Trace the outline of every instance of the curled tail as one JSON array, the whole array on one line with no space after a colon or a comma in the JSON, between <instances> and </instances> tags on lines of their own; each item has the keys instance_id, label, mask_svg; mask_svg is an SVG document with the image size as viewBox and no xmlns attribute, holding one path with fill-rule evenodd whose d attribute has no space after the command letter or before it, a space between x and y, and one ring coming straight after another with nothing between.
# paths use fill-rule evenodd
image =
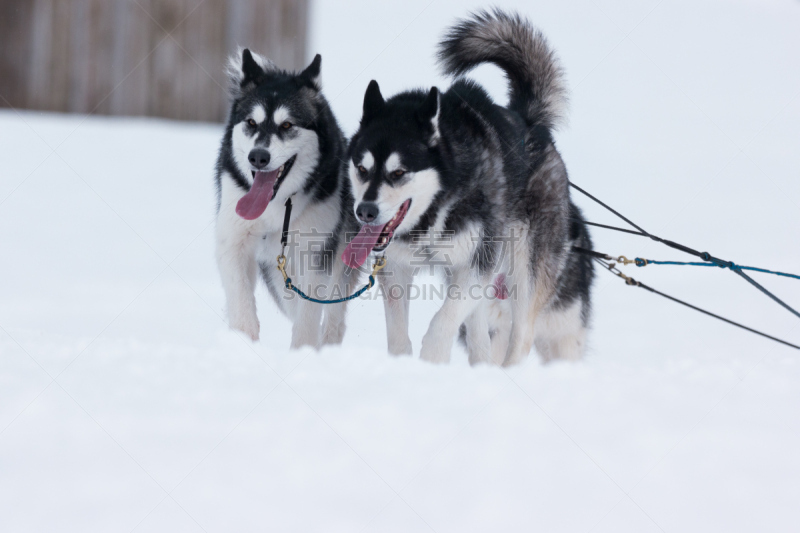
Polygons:
<instances>
[{"instance_id":1,"label":"curled tail","mask_svg":"<svg viewBox=\"0 0 800 533\"><path fill-rule=\"evenodd\" d=\"M445 72L452 75L461 75L482 63L493 63L505 71L510 84L510 99L509 108L519 113L526 121L530 127L541 126L552 129L558 126L564 117L566 102L566 91L562 70L553 52L541 32L518 14L495 9L491 12L480 11L454 25L439 45L438 58Z\"/></svg>"}]
</instances>

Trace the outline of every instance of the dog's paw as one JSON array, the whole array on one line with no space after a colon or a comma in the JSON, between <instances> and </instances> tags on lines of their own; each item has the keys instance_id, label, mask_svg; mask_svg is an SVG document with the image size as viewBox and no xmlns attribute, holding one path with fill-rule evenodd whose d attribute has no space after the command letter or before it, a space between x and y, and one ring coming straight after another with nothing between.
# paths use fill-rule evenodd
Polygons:
<instances>
[{"instance_id":1,"label":"dog's paw","mask_svg":"<svg viewBox=\"0 0 800 533\"><path fill-rule=\"evenodd\" d=\"M305 339L295 340L293 339L290 346L290 349L295 350L302 348L307 346L313 348L318 351L321 349L321 345L311 340Z\"/></svg>"},{"instance_id":2,"label":"dog's paw","mask_svg":"<svg viewBox=\"0 0 800 533\"><path fill-rule=\"evenodd\" d=\"M449 363L450 359L450 351L452 347L452 342L447 342L439 336L433 336L427 333L423 339L420 354L420 359L433 363L442 364Z\"/></svg>"},{"instance_id":3,"label":"dog's paw","mask_svg":"<svg viewBox=\"0 0 800 533\"><path fill-rule=\"evenodd\" d=\"M324 345L339 345L342 343L346 329L344 325L339 326L341 327L326 327L324 333L322 343Z\"/></svg>"},{"instance_id":4,"label":"dog's paw","mask_svg":"<svg viewBox=\"0 0 800 533\"><path fill-rule=\"evenodd\" d=\"M243 332L253 341L259 341L260 324L256 316L251 317L247 318L242 317L232 318L230 324L231 329Z\"/></svg>"},{"instance_id":5,"label":"dog's paw","mask_svg":"<svg viewBox=\"0 0 800 533\"><path fill-rule=\"evenodd\" d=\"M523 360L526 354L522 349L512 349L510 348L502 364L503 367L511 367L521 363Z\"/></svg>"},{"instance_id":6,"label":"dog's paw","mask_svg":"<svg viewBox=\"0 0 800 533\"><path fill-rule=\"evenodd\" d=\"M319 330L304 324L295 323L293 327L290 349L295 350L307 346L309 346L317 350L321 349L320 340L320 334Z\"/></svg>"},{"instance_id":7,"label":"dog's paw","mask_svg":"<svg viewBox=\"0 0 800 533\"><path fill-rule=\"evenodd\" d=\"M406 337L405 339L401 340L390 340L388 346L388 350L389 354L394 356L411 355L413 354L413 349L412 344L410 339Z\"/></svg>"}]
</instances>

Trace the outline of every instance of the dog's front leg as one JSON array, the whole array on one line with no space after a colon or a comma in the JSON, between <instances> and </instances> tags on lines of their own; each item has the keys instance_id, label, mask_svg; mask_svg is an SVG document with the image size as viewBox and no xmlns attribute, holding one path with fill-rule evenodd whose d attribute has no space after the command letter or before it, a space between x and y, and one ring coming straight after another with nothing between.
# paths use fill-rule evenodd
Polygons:
<instances>
[{"instance_id":1,"label":"dog's front leg","mask_svg":"<svg viewBox=\"0 0 800 533\"><path fill-rule=\"evenodd\" d=\"M492 333L491 344L491 360L493 364L500 365L504 363L507 353L509 344L511 328L511 317L510 304L506 301L494 300L490 303L489 320L489 326Z\"/></svg>"},{"instance_id":2,"label":"dog's front leg","mask_svg":"<svg viewBox=\"0 0 800 533\"><path fill-rule=\"evenodd\" d=\"M346 328L347 301L340 303L326 305L323 311L322 340L322 345L338 345L342 343ZM329 293L330 297L345 298L358 289L357 285L359 277L357 270L346 269L343 261L334 261L333 274L331 278L333 285ZM342 254L337 252L336 257Z\"/></svg>"},{"instance_id":3,"label":"dog's front leg","mask_svg":"<svg viewBox=\"0 0 800 533\"><path fill-rule=\"evenodd\" d=\"M392 271L385 274L381 271L378 276L381 289L383 293L388 346L388 350L391 355L410 355L414 352L408 332L409 312L410 302L408 296L413 279L413 274L411 270L392 264Z\"/></svg>"},{"instance_id":4,"label":"dog's front leg","mask_svg":"<svg viewBox=\"0 0 800 533\"><path fill-rule=\"evenodd\" d=\"M469 362L471 366L486 362L490 362L491 340L489 332L490 328L488 317L488 302L481 302L467 318L465 322L466 334L466 346L469 358Z\"/></svg>"},{"instance_id":5,"label":"dog's front leg","mask_svg":"<svg viewBox=\"0 0 800 533\"><path fill-rule=\"evenodd\" d=\"M323 304L310 302L295 295L296 301L294 306L291 349L297 349L304 346L310 346L316 349L320 349L322 310ZM327 278L323 276L310 274L305 277L307 284L297 286L309 296L320 299L325 299L327 288L324 283Z\"/></svg>"},{"instance_id":6,"label":"dog's front leg","mask_svg":"<svg viewBox=\"0 0 800 533\"><path fill-rule=\"evenodd\" d=\"M323 312L323 318L322 345L339 345L342 343L346 328L345 318L347 311L347 302L332 304L327 305Z\"/></svg>"},{"instance_id":7,"label":"dog's front leg","mask_svg":"<svg viewBox=\"0 0 800 533\"><path fill-rule=\"evenodd\" d=\"M258 266L255 256L255 241L247 229L241 226L227 224L218 219L216 238L216 257L225 293L229 327L244 332L254 341L259 339L259 324L256 308L255 294Z\"/></svg>"},{"instance_id":8,"label":"dog's front leg","mask_svg":"<svg viewBox=\"0 0 800 533\"><path fill-rule=\"evenodd\" d=\"M436 363L445 363L449 362L454 339L460 326L480 302L480 295L470 295L470 289L478 286L468 267L457 271L447 289L447 294L443 305L433 318L423 339L420 355L421 359Z\"/></svg>"}]
</instances>

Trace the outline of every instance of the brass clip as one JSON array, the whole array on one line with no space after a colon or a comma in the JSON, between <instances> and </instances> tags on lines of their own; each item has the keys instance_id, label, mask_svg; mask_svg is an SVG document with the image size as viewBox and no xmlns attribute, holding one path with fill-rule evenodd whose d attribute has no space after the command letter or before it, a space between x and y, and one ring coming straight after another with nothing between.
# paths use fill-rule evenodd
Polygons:
<instances>
[{"instance_id":1,"label":"brass clip","mask_svg":"<svg viewBox=\"0 0 800 533\"><path fill-rule=\"evenodd\" d=\"M373 266L371 277L374 279L378 272L386 266L386 260L384 256L380 256L382 257L377 258ZM371 281L368 285L368 288L372 288L373 284Z\"/></svg>"},{"instance_id":2,"label":"brass clip","mask_svg":"<svg viewBox=\"0 0 800 533\"><path fill-rule=\"evenodd\" d=\"M285 255L281 254L277 256L277 264L278 262L277 268L282 274L284 281L285 285L288 279L288 275L285 270L286 263L286 259Z\"/></svg>"},{"instance_id":3,"label":"brass clip","mask_svg":"<svg viewBox=\"0 0 800 533\"><path fill-rule=\"evenodd\" d=\"M377 258L376 262L373 265L372 275L374 276L377 272L385 267L386 263L386 260L384 256Z\"/></svg>"},{"instance_id":4,"label":"brass clip","mask_svg":"<svg viewBox=\"0 0 800 533\"><path fill-rule=\"evenodd\" d=\"M609 271L625 280L627 285L638 285L638 282L632 278L626 275L617 268L615 263L611 263L608 267ZM632 262L634 261L629 261Z\"/></svg>"}]
</instances>

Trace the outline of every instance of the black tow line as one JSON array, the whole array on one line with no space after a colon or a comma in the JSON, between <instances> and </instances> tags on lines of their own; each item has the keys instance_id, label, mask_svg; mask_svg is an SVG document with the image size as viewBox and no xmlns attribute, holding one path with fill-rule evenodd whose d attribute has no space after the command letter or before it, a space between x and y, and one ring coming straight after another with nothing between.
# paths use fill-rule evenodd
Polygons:
<instances>
[{"instance_id":1,"label":"black tow line","mask_svg":"<svg viewBox=\"0 0 800 533\"><path fill-rule=\"evenodd\" d=\"M626 264L633 263L640 267L650 264L672 264L706 266L717 266L721 268L727 268L743 278L777 303L800 319L800 313L781 300L742 271L744 269L757 271L800 279L800 276L753 267L743 267L732 262L717 258L706 252L700 252L681 244L651 234L591 194L571 182L570 186L602 206L633 227L638 231L585 221L585 224L649 238L673 248L700 258L707 263L689 263L669 261L657 261L639 258L633 259L628 259L624 256L614 257L610 255L579 247L573 246L574 251L590 256L605 269L625 280L627 285L639 287L695 310L761 336L793 348L800 350L800 346L785 341L710 312L661 292L622 273L617 267L617 263Z\"/></svg>"}]
</instances>

